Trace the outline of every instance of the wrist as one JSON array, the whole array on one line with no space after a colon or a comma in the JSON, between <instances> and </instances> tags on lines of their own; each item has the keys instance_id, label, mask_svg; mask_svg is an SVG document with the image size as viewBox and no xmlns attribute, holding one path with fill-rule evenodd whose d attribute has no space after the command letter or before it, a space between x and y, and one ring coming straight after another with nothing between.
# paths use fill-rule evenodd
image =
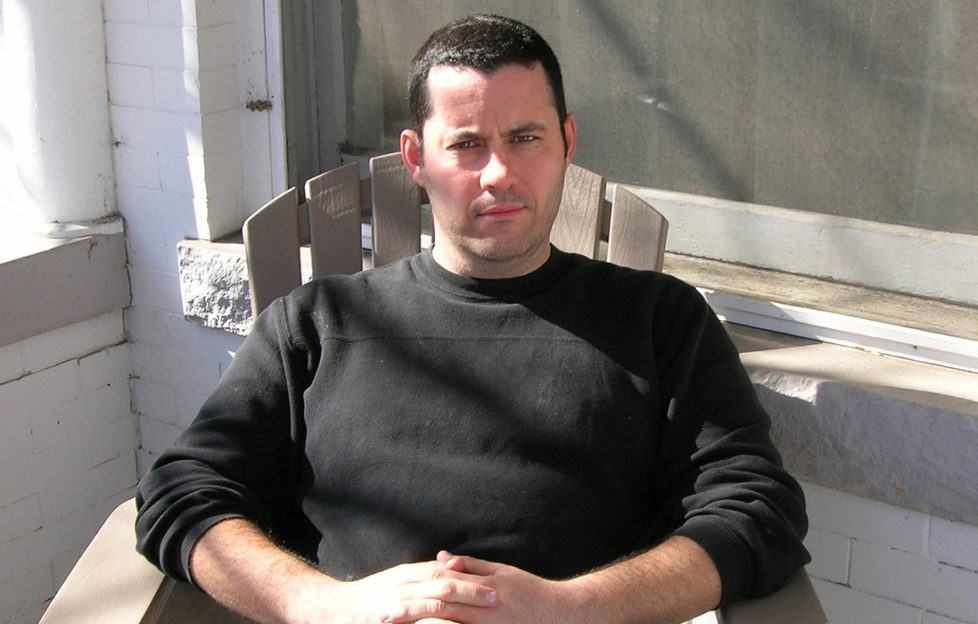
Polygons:
<instances>
[{"instance_id":1,"label":"wrist","mask_svg":"<svg viewBox=\"0 0 978 624\"><path fill-rule=\"evenodd\" d=\"M589 574L559 582L560 591L563 595L562 604L568 605L567 616L561 621L568 624L591 624L595 622L612 622L608 618L608 611L605 605L607 601L605 590L594 574Z\"/></svg>"},{"instance_id":2,"label":"wrist","mask_svg":"<svg viewBox=\"0 0 978 624\"><path fill-rule=\"evenodd\" d=\"M310 566L292 571L289 582L278 591L277 613L282 623L297 624L320 621L327 615L328 607L335 603L335 593L343 583Z\"/></svg>"}]
</instances>

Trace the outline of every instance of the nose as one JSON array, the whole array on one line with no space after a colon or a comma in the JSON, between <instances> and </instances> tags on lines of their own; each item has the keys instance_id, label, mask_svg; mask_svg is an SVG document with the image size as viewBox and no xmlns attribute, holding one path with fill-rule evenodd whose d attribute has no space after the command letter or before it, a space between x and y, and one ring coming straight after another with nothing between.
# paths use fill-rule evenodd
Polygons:
<instances>
[{"instance_id":1,"label":"nose","mask_svg":"<svg viewBox=\"0 0 978 624\"><path fill-rule=\"evenodd\" d=\"M493 150L488 154L488 159L481 172L480 181L481 185L484 190L504 190L509 188L512 184L512 171L510 163L506 155L497 150Z\"/></svg>"}]
</instances>

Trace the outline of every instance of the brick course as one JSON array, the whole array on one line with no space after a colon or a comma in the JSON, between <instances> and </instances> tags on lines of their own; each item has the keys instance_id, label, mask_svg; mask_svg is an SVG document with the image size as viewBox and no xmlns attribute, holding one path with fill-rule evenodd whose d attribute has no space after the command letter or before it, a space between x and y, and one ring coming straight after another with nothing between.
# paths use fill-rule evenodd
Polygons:
<instances>
[{"instance_id":1,"label":"brick course","mask_svg":"<svg viewBox=\"0 0 978 624\"><path fill-rule=\"evenodd\" d=\"M0 622L34 622L110 510L120 501L131 496L137 479L136 458L137 425L129 404L129 349L122 333L122 311L37 336L3 349L0 358L15 361L20 373L0 384Z\"/></svg>"},{"instance_id":2,"label":"brick course","mask_svg":"<svg viewBox=\"0 0 978 624\"><path fill-rule=\"evenodd\" d=\"M814 555L809 571L830 621L834 623L919 623L978 622L978 557L978 528L807 484L805 488L812 527L806 543Z\"/></svg>"}]
</instances>

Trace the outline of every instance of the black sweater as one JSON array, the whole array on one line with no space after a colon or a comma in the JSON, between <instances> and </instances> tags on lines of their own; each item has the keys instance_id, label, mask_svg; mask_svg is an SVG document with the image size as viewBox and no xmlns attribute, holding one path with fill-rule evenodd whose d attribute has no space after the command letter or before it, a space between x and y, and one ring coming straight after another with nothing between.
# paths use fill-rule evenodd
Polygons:
<instances>
[{"instance_id":1,"label":"black sweater","mask_svg":"<svg viewBox=\"0 0 978 624\"><path fill-rule=\"evenodd\" d=\"M478 280L447 273L425 253L378 270L314 281L271 305L261 316L196 420L139 484L138 549L168 574L187 580L189 552L203 531L222 519L244 516L266 529L282 545L318 563L322 571L341 579L358 578L398 563L430 559L441 549L507 563L550 578L573 576L649 547L673 533L694 539L711 555L721 573L724 600L767 593L782 584L808 557L800 541L806 530L803 496L768 438L769 422L721 324L694 288L666 275L631 270L557 251L534 274L510 280Z\"/></svg>"}]
</instances>

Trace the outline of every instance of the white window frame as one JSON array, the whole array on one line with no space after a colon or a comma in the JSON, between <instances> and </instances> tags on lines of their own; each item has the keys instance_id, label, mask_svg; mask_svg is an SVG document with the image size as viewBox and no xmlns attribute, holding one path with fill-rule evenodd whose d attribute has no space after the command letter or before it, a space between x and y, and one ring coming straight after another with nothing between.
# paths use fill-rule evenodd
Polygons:
<instances>
[{"instance_id":1,"label":"white window frame","mask_svg":"<svg viewBox=\"0 0 978 624\"><path fill-rule=\"evenodd\" d=\"M634 186L628 186L666 216L670 224L667 248L671 252L807 276L978 307L978 236L933 231ZM720 317L731 322L816 340L861 348L916 360L978 372L978 341L797 306L719 292L712 289L700 289Z\"/></svg>"}]
</instances>

